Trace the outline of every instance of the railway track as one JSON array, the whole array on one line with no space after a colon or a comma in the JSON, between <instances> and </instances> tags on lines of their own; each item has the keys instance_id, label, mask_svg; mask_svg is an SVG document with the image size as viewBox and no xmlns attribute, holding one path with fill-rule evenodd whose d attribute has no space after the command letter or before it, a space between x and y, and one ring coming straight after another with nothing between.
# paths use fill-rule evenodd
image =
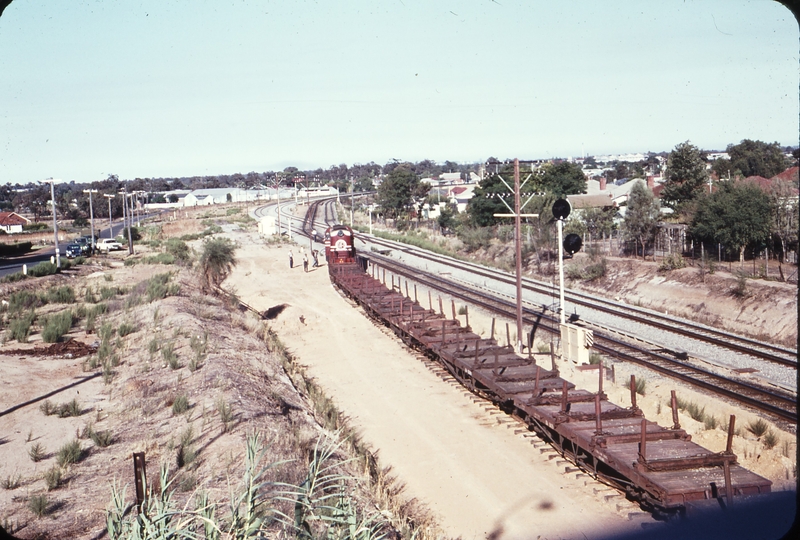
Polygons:
<instances>
[{"instance_id":1,"label":"railway track","mask_svg":"<svg viewBox=\"0 0 800 540\"><path fill-rule=\"evenodd\" d=\"M730 378L681 361L668 355L653 351L624 339L596 331L594 335L594 348L606 356L639 364L660 373L756 409L788 422L797 423L796 397L786 393ZM515 304L509 300L501 299L463 284L453 282L439 275L402 264L388 257L370 252L367 256L375 264L393 274L425 285L457 299L509 319L515 319ZM556 314L523 307L523 322L537 330L541 329L554 334L560 334L558 318Z\"/></svg>"},{"instance_id":2,"label":"railway track","mask_svg":"<svg viewBox=\"0 0 800 540\"><path fill-rule=\"evenodd\" d=\"M785 422L797 424L797 396L779 389L770 388L725 376L689 363L687 352L648 348L634 337L594 328L594 349L609 357L638 364L675 379L763 412ZM645 324L784 365L797 367L796 352L786 349L653 312L570 291L567 298L572 302L618 316L623 316ZM492 293L402 263L377 253L369 253L366 257L398 276L424 284L452 297L512 320L515 316L515 304ZM467 270L480 277L513 284L511 277L478 265L427 253L422 250L373 237L356 235L361 241L412 254L427 260ZM333 204L336 199L329 198L312 202L298 231L308 237L316 227L325 227L337 222ZM523 307L524 323L556 335L560 335L558 313L543 306L535 307L528 305ZM531 280L523 280L524 290L551 295L551 288Z\"/></svg>"},{"instance_id":3,"label":"railway track","mask_svg":"<svg viewBox=\"0 0 800 540\"><path fill-rule=\"evenodd\" d=\"M565 291L565 299L571 303L629 319L639 323L701 341L785 366L797 368L797 351L788 348L766 343L652 311L609 301L602 298L574 291ZM428 253L423 250L408 246L400 246L396 243L378 238L369 237L369 243L404 252L428 261L467 271L476 276L506 284L510 286L515 284L513 276L475 264ZM552 286L523 278L523 291L546 295L554 295ZM365 241L363 235L358 235L359 239Z\"/></svg>"}]
</instances>

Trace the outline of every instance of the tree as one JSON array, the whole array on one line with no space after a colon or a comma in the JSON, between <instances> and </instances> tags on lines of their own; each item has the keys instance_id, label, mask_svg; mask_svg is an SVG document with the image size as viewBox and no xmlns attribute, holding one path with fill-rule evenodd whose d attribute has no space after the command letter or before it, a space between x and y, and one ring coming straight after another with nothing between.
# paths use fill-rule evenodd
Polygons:
<instances>
[{"instance_id":1,"label":"tree","mask_svg":"<svg viewBox=\"0 0 800 540\"><path fill-rule=\"evenodd\" d=\"M735 171L739 171L743 177L758 176L770 178L784 171L788 165L778 142L770 144L760 141L745 139L737 145L728 145L727 152L730 156L731 168Z\"/></svg>"},{"instance_id":2,"label":"tree","mask_svg":"<svg viewBox=\"0 0 800 540\"><path fill-rule=\"evenodd\" d=\"M236 246L230 239L224 238L215 238L204 241L203 246L203 250L199 260L204 291L216 289L227 277L237 262L235 255Z\"/></svg>"},{"instance_id":3,"label":"tree","mask_svg":"<svg viewBox=\"0 0 800 540\"><path fill-rule=\"evenodd\" d=\"M623 230L625 237L629 240L634 240L642 249L642 256L644 260L647 245L653 241L657 230L660 213L660 204L642 181L637 181L630 193L627 203L627 209L623 224Z\"/></svg>"},{"instance_id":4,"label":"tree","mask_svg":"<svg viewBox=\"0 0 800 540\"><path fill-rule=\"evenodd\" d=\"M407 213L409 208L413 201L413 196L417 190L419 183L417 176L410 170L404 166L394 167L378 188L377 200L386 216L390 218L394 218Z\"/></svg>"},{"instance_id":5,"label":"tree","mask_svg":"<svg viewBox=\"0 0 800 540\"><path fill-rule=\"evenodd\" d=\"M705 165L698 148L687 141L677 145L670 154L667 161L666 182L660 198L667 207L671 208L677 213L687 215L691 214L694 202L702 194L708 178Z\"/></svg>"},{"instance_id":6,"label":"tree","mask_svg":"<svg viewBox=\"0 0 800 540\"><path fill-rule=\"evenodd\" d=\"M795 195L796 190L790 181L781 181L776 179L772 184L768 193L771 207L771 233L774 245L773 250L779 253L779 268L781 276L783 276L782 265L785 261L787 250L792 249L796 250L798 242L798 223L800 223L797 199Z\"/></svg>"},{"instance_id":7,"label":"tree","mask_svg":"<svg viewBox=\"0 0 800 540\"><path fill-rule=\"evenodd\" d=\"M593 239L605 234L609 235L615 226L613 220L616 212L614 208L587 208L580 213L580 217L587 231Z\"/></svg>"},{"instance_id":8,"label":"tree","mask_svg":"<svg viewBox=\"0 0 800 540\"><path fill-rule=\"evenodd\" d=\"M452 230L456 225L456 221L455 216L457 211L449 204L443 206L440 210L440 214L437 218L437 222L440 227L443 231L448 230Z\"/></svg>"},{"instance_id":9,"label":"tree","mask_svg":"<svg viewBox=\"0 0 800 540\"><path fill-rule=\"evenodd\" d=\"M585 193L587 188L587 181L580 165L566 161L554 164L548 164L543 167L541 175L539 179L539 183L542 188L558 197L563 197L569 194L576 194Z\"/></svg>"},{"instance_id":10,"label":"tree","mask_svg":"<svg viewBox=\"0 0 800 540\"><path fill-rule=\"evenodd\" d=\"M696 212L692 220L689 231L692 236L704 242L720 243L733 252L739 251L741 264L744 260L744 251L748 244L766 242L770 231L770 204L769 197L758 186L747 183L725 181L719 183L719 190L702 198L698 203Z\"/></svg>"}]
</instances>

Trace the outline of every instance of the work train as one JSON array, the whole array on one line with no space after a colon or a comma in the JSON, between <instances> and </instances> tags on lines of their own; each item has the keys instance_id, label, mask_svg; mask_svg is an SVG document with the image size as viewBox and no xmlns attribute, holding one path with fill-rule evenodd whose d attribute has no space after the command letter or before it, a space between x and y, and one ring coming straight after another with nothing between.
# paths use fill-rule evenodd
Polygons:
<instances>
[{"instance_id":1,"label":"work train","mask_svg":"<svg viewBox=\"0 0 800 540\"><path fill-rule=\"evenodd\" d=\"M326 230L324 235L325 255L327 263L331 265L352 264L356 263L356 255L354 243L354 235L352 229L344 225L334 225Z\"/></svg>"},{"instance_id":2,"label":"work train","mask_svg":"<svg viewBox=\"0 0 800 540\"><path fill-rule=\"evenodd\" d=\"M678 423L677 401L673 395L673 427L664 427L646 419L636 404L635 379L630 380L631 407L622 407L610 402L602 389L604 370L599 370L599 391L595 393L579 388L561 377L553 355L550 369L539 365L530 354L527 358L517 355L509 344L502 346L493 338L484 338L459 322L453 305L453 319L445 317L440 298L439 311L423 308L415 299L405 296L393 286L390 290L377 276L374 268L370 276L368 257L356 253L353 230L346 226L336 225L325 231L326 257L332 282L346 295L361 305L369 316L386 324L405 342L436 358L467 388L512 412L564 456L578 465L579 469L624 490L626 497L665 517L686 513L688 508L699 509L703 501L717 499L731 505L733 497L770 493L772 482L742 467L732 450L733 416L729 425L727 448L721 452L713 452L691 441L691 437Z\"/></svg>"}]
</instances>

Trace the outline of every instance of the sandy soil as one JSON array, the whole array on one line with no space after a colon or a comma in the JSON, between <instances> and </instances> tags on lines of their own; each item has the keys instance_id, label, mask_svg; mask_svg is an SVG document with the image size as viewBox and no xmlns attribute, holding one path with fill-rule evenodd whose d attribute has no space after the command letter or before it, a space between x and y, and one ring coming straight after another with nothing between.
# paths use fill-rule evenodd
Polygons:
<instances>
[{"instance_id":1,"label":"sandy soil","mask_svg":"<svg viewBox=\"0 0 800 540\"><path fill-rule=\"evenodd\" d=\"M288 267L288 247L251 247L243 240L238 265L226 284L235 288L241 298L260 311L279 304L289 305L272 324L283 340L362 433L365 440L378 450L382 463L389 465L407 487L407 494L428 504L448 535L471 539L499 533L504 538L591 538L618 529L639 526L626 518L636 508L623 503L619 512L615 502L606 502L593 489L607 493L601 485L564 473L564 468L534 448L528 440L497 420L497 412L474 401L459 385L445 383L396 339L385 334L332 288L325 266L306 273L301 266ZM295 262L300 258L294 246Z\"/></svg>"}]
</instances>

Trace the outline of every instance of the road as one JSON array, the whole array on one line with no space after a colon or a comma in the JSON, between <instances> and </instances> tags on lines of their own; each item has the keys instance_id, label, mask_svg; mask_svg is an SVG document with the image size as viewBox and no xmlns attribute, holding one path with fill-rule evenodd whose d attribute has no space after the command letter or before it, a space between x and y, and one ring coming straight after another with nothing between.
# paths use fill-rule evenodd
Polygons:
<instances>
[{"instance_id":1,"label":"road","mask_svg":"<svg viewBox=\"0 0 800 540\"><path fill-rule=\"evenodd\" d=\"M11 258L7 258L0 260L0 277L21 271L24 264L30 267L43 261L49 261L51 257L55 255L55 250L54 246L48 246L25 255ZM113 223L109 234L109 227L101 228L96 230L97 239L115 237L121 233L123 229L123 222L121 221ZM59 248L63 258L64 254L65 248L69 241L59 242ZM139 219L143 220L157 216L159 214L149 214Z\"/></svg>"}]
</instances>

